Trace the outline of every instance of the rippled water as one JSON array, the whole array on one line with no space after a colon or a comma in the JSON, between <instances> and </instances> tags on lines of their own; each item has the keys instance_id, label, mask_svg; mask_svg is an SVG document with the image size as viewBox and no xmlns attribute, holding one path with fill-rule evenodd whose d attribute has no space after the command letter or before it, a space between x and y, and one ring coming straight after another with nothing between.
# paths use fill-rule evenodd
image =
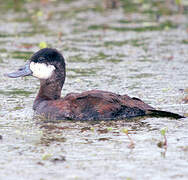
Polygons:
<instances>
[{"instance_id":1,"label":"rippled water","mask_svg":"<svg viewBox=\"0 0 188 180\"><path fill-rule=\"evenodd\" d=\"M39 50L38 44L44 40L50 47L59 49L65 56L67 67L67 78L62 92L62 96L70 92L80 92L92 89L98 89L111 91L121 94L127 94L138 97L155 107L184 115L188 114L188 104L184 104L182 99L186 96L188 71L188 34L186 30L188 26L187 15L162 16L159 21L147 14L125 14L121 8L113 10L98 10L94 8L100 6L100 1L94 1L90 2L84 0L68 3L49 3L42 5L35 3L26 4L21 11L17 12L10 10L1 12L0 27L0 112L0 134L2 138L0 142L1 153L0 158L0 179L103 179L125 179L129 180L142 179L188 179L188 118L177 120L165 118L142 118L131 121L118 121L94 123L86 122L76 122L42 123L32 118L32 104L37 93L39 84L38 80L32 77L16 79L9 79L2 74L14 70L23 65L33 52ZM164 140L159 131L163 128L167 128L167 149L158 147L158 143ZM129 139L122 129L128 129L130 136L136 146L131 149Z\"/></svg>"}]
</instances>

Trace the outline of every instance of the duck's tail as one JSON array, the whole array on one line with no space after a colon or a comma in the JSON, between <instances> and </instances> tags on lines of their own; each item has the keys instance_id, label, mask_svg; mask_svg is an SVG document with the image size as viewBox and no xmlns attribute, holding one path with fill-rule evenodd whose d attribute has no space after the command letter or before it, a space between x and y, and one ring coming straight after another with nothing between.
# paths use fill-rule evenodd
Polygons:
<instances>
[{"instance_id":1,"label":"duck's tail","mask_svg":"<svg viewBox=\"0 0 188 180\"><path fill-rule=\"evenodd\" d=\"M156 110L148 110L148 113L146 113L150 116L155 117L167 117L176 119L185 118L184 116L174 113L166 111Z\"/></svg>"}]
</instances>

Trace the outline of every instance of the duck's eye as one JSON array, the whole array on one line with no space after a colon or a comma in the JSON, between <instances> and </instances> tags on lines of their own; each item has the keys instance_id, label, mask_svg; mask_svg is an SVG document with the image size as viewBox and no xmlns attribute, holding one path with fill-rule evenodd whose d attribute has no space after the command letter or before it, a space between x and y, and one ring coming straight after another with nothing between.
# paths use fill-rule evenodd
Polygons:
<instances>
[{"instance_id":1,"label":"duck's eye","mask_svg":"<svg viewBox=\"0 0 188 180\"><path fill-rule=\"evenodd\" d=\"M43 57L39 57L38 60L39 63L41 63L45 61L45 58Z\"/></svg>"}]
</instances>

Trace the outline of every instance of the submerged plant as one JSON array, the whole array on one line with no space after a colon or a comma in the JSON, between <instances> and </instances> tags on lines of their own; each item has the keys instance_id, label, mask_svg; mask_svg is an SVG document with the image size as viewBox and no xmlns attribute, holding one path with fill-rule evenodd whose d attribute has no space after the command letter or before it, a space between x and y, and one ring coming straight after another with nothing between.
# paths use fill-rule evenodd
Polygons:
<instances>
[{"instance_id":1,"label":"submerged plant","mask_svg":"<svg viewBox=\"0 0 188 180\"><path fill-rule=\"evenodd\" d=\"M164 139L163 141L159 141L157 145L158 147L167 149L167 139L166 134L167 128L163 128L163 130L162 128L160 132Z\"/></svg>"},{"instance_id":2,"label":"submerged plant","mask_svg":"<svg viewBox=\"0 0 188 180\"><path fill-rule=\"evenodd\" d=\"M126 134L130 142L130 145L129 143L128 148L133 149L135 146L135 144L132 139L129 135L129 133L128 129L122 129L122 132Z\"/></svg>"}]
</instances>

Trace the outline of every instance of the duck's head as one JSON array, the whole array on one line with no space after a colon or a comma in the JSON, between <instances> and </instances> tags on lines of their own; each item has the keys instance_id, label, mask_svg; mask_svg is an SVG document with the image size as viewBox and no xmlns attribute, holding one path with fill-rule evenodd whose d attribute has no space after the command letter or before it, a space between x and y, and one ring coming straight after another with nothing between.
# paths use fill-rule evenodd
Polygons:
<instances>
[{"instance_id":1,"label":"duck's head","mask_svg":"<svg viewBox=\"0 0 188 180\"><path fill-rule=\"evenodd\" d=\"M45 48L40 50L31 56L30 60L21 68L18 69L18 71L11 73L6 74L8 77L13 78L28 76L30 76L30 75L38 78L43 81L45 80L48 81L55 81L59 79L60 80L64 83L65 75L65 64L64 59L60 52L59 52L55 49L47 48Z\"/></svg>"}]
</instances>

